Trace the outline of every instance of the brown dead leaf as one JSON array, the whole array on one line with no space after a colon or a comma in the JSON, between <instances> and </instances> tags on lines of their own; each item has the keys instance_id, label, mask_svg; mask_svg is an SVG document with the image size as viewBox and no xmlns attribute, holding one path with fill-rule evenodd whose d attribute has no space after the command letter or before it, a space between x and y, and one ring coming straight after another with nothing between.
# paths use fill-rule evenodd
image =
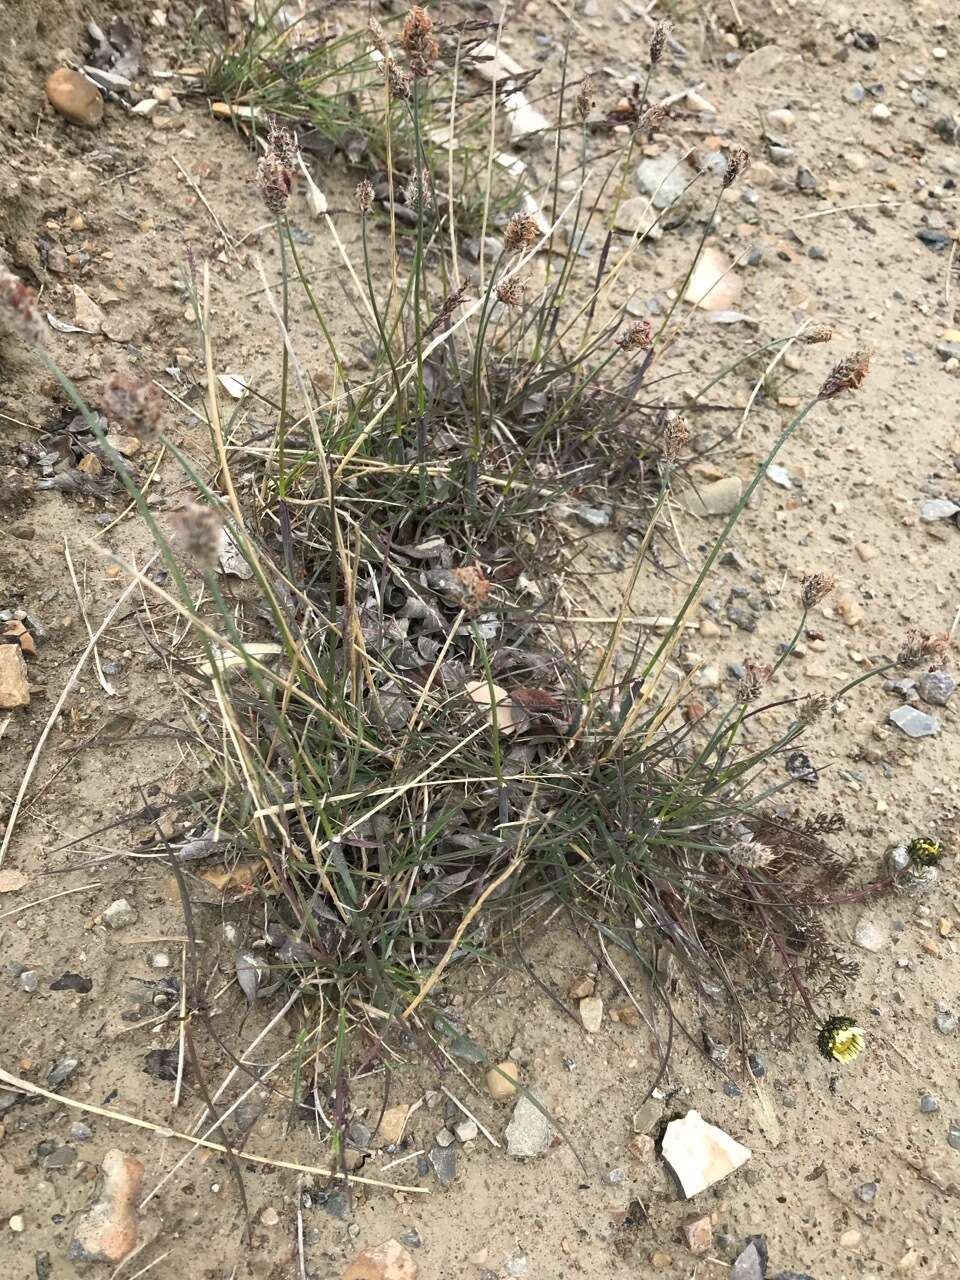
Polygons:
<instances>
[{"instance_id":1,"label":"brown dead leaf","mask_svg":"<svg viewBox=\"0 0 960 1280\"><path fill-rule=\"evenodd\" d=\"M208 870L201 873L199 877L219 892L243 892L252 887L256 880L260 864L256 862L241 862L231 869L221 868Z\"/></svg>"}]
</instances>

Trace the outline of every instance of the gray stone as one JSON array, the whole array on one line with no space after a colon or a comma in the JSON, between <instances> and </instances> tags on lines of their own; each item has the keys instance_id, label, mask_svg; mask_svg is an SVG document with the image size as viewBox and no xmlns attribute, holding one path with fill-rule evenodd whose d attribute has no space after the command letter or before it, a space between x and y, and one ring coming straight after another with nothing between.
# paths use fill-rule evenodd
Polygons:
<instances>
[{"instance_id":1,"label":"gray stone","mask_svg":"<svg viewBox=\"0 0 960 1280\"><path fill-rule=\"evenodd\" d=\"M947 1138L948 1145L954 1149L960 1150L960 1121L953 1119L949 1124Z\"/></svg>"},{"instance_id":2,"label":"gray stone","mask_svg":"<svg viewBox=\"0 0 960 1280\"><path fill-rule=\"evenodd\" d=\"M429 1162L442 1186L450 1186L456 1178L458 1159L458 1148L454 1145L445 1148L435 1144L431 1149L428 1156Z\"/></svg>"},{"instance_id":3,"label":"gray stone","mask_svg":"<svg viewBox=\"0 0 960 1280\"><path fill-rule=\"evenodd\" d=\"M455 1141L455 1134L449 1129L444 1126L437 1134L435 1140L436 1144L442 1148L449 1148Z\"/></svg>"},{"instance_id":4,"label":"gray stone","mask_svg":"<svg viewBox=\"0 0 960 1280\"><path fill-rule=\"evenodd\" d=\"M756 1241L751 1241L735 1260L730 1268L729 1280L764 1280L764 1268Z\"/></svg>"},{"instance_id":5,"label":"gray stone","mask_svg":"<svg viewBox=\"0 0 960 1280\"><path fill-rule=\"evenodd\" d=\"M951 518L960 512L960 507L950 499L942 498L935 498L924 501L921 507L920 514L921 521L932 522Z\"/></svg>"},{"instance_id":6,"label":"gray stone","mask_svg":"<svg viewBox=\"0 0 960 1280\"><path fill-rule=\"evenodd\" d=\"M858 82L854 82L844 93L844 97L848 102L856 104L864 101L866 94L863 85Z\"/></svg>"},{"instance_id":7,"label":"gray stone","mask_svg":"<svg viewBox=\"0 0 960 1280\"><path fill-rule=\"evenodd\" d=\"M958 1024L958 1020L956 1015L950 1011L941 1011L936 1014L934 1018L934 1025L936 1030L941 1034L946 1036L951 1035L956 1031Z\"/></svg>"},{"instance_id":8,"label":"gray stone","mask_svg":"<svg viewBox=\"0 0 960 1280\"><path fill-rule=\"evenodd\" d=\"M74 1148L65 1145L56 1148L42 1159L41 1163L44 1170L62 1170L75 1163L77 1158L77 1154Z\"/></svg>"},{"instance_id":9,"label":"gray stone","mask_svg":"<svg viewBox=\"0 0 960 1280\"><path fill-rule=\"evenodd\" d=\"M952 359L960 358L960 343L947 341L942 341L937 343L935 349L936 353L942 360L946 361Z\"/></svg>"},{"instance_id":10,"label":"gray stone","mask_svg":"<svg viewBox=\"0 0 960 1280\"><path fill-rule=\"evenodd\" d=\"M889 713L889 720L910 738L920 738L937 735L941 729L937 718L906 704Z\"/></svg>"},{"instance_id":11,"label":"gray stone","mask_svg":"<svg viewBox=\"0 0 960 1280\"><path fill-rule=\"evenodd\" d=\"M857 946L867 951L874 953L881 951L890 944L890 935L883 919L868 913L859 919L855 927L854 940Z\"/></svg>"},{"instance_id":12,"label":"gray stone","mask_svg":"<svg viewBox=\"0 0 960 1280\"><path fill-rule=\"evenodd\" d=\"M113 930L119 930L136 923L139 917L134 907L123 897L112 902L103 912L103 918L106 924Z\"/></svg>"},{"instance_id":13,"label":"gray stone","mask_svg":"<svg viewBox=\"0 0 960 1280\"><path fill-rule=\"evenodd\" d=\"M651 198L655 209L665 210L674 206L673 213L681 212L690 201L686 188L692 178L680 154L669 151L662 155L644 159L635 170L635 183L640 193Z\"/></svg>"},{"instance_id":14,"label":"gray stone","mask_svg":"<svg viewBox=\"0 0 960 1280\"><path fill-rule=\"evenodd\" d=\"M36 973L31 970L25 970L20 973L19 978L20 985L23 990L28 993L32 993L36 991L38 986L38 979Z\"/></svg>"},{"instance_id":15,"label":"gray stone","mask_svg":"<svg viewBox=\"0 0 960 1280\"><path fill-rule=\"evenodd\" d=\"M465 1119L456 1124L455 1129L456 1136L461 1142L465 1143L473 1140L477 1138L479 1131L478 1127L475 1121L469 1119Z\"/></svg>"},{"instance_id":16,"label":"gray stone","mask_svg":"<svg viewBox=\"0 0 960 1280\"><path fill-rule=\"evenodd\" d=\"M956 689L956 681L947 673L943 671L929 671L920 676L917 683L918 692L923 700L932 705L945 706Z\"/></svg>"},{"instance_id":17,"label":"gray stone","mask_svg":"<svg viewBox=\"0 0 960 1280\"><path fill-rule=\"evenodd\" d=\"M875 1200L878 1189L878 1184L874 1182L869 1182L860 1185L857 1189L856 1193L859 1199L866 1203L871 1203Z\"/></svg>"},{"instance_id":18,"label":"gray stone","mask_svg":"<svg viewBox=\"0 0 960 1280\"><path fill-rule=\"evenodd\" d=\"M770 143L768 146L768 154L770 159L773 164L779 167L788 167L793 164L796 156L796 152L794 148L789 147L777 144Z\"/></svg>"},{"instance_id":19,"label":"gray stone","mask_svg":"<svg viewBox=\"0 0 960 1280\"><path fill-rule=\"evenodd\" d=\"M793 480L787 468L779 464L773 463L766 468L766 476L773 483L779 487L788 490L793 488Z\"/></svg>"},{"instance_id":20,"label":"gray stone","mask_svg":"<svg viewBox=\"0 0 960 1280\"><path fill-rule=\"evenodd\" d=\"M920 1096L919 1109L922 1114L934 1114L940 1112L940 1104L937 1098L933 1094L925 1093Z\"/></svg>"},{"instance_id":21,"label":"gray stone","mask_svg":"<svg viewBox=\"0 0 960 1280\"><path fill-rule=\"evenodd\" d=\"M554 1129L547 1115L539 1108L545 1105L543 1096L536 1090L530 1090L531 1097L524 1095L518 1100L505 1134L508 1154L519 1159L539 1157L546 1153L554 1136Z\"/></svg>"},{"instance_id":22,"label":"gray stone","mask_svg":"<svg viewBox=\"0 0 960 1280\"><path fill-rule=\"evenodd\" d=\"M736 606L731 605L726 612L727 619L740 629L750 633L756 630L756 620L753 614L749 610Z\"/></svg>"},{"instance_id":23,"label":"gray stone","mask_svg":"<svg viewBox=\"0 0 960 1280\"><path fill-rule=\"evenodd\" d=\"M56 1062L47 1075L47 1083L49 1087L55 1089L69 1080L76 1070L79 1064L78 1059L70 1056L63 1056Z\"/></svg>"},{"instance_id":24,"label":"gray stone","mask_svg":"<svg viewBox=\"0 0 960 1280\"><path fill-rule=\"evenodd\" d=\"M608 509L579 505L571 509L572 515L588 527L599 530L609 527L610 522L610 514Z\"/></svg>"},{"instance_id":25,"label":"gray stone","mask_svg":"<svg viewBox=\"0 0 960 1280\"><path fill-rule=\"evenodd\" d=\"M508 1276L513 1277L524 1277L528 1274L529 1266L527 1257L523 1255L519 1255L507 1259L505 1263L505 1269Z\"/></svg>"},{"instance_id":26,"label":"gray stone","mask_svg":"<svg viewBox=\"0 0 960 1280\"><path fill-rule=\"evenodd\" d=\"M796 185L799 190L804 191L816 191L818 186L818 182L812 171L804 166L800 166L797 171L796 180Z\"/></svg>"}]
</instances>

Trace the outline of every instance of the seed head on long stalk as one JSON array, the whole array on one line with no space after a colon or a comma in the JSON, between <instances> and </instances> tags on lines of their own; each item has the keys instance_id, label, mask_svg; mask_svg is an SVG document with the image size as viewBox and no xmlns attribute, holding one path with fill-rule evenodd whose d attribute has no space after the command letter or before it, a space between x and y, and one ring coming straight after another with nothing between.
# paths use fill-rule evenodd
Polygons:
<instances>
[{"instance_id":1,"label":"seed head on long stalk","mask_svg":"<svg viewBox=\"0 0 960 1280\"><path fill-rule=\"evenodd\" d=\"M861 389L869 370L871 354L868 350L860 349L838 361L822 385L818 399L824 400L833 398L847 391L855 391Z\"/></svg>"},{"instance_id":2,"label":"seed head on long stalk","mask_svg":"<svg viewBox=\"0 0 960 1280\"><path fill-rule=\"evenodd\" d=\"M400 44L407 56L412 74L418 78L426 77L431 73L440 53L439 45L433 33L434 27L433 20L422 6L414 5L409 12L401 29Z\"/></svg>"}]
</instances>

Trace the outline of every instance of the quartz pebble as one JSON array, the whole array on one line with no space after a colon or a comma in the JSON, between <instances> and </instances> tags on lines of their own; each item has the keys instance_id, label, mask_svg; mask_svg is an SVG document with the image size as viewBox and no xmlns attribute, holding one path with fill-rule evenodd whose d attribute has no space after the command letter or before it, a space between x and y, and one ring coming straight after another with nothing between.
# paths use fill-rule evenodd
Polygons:
<instances>
[{"instance_id":1,"label":"quartz pebble","mask_svg":"<svg viewBox=\"0 0 960 1280\"><path fill-rule=\"evenodd\" d=\"M698 1111L691 1109L684 1118L672 1121L667 1125L662 1144L663 1157L676 1174L685 1195L688 1199L718 1182L743 1165L751 1158L751 1151L717 1127L705 1121Z\"/></svg>"}]
</instances>

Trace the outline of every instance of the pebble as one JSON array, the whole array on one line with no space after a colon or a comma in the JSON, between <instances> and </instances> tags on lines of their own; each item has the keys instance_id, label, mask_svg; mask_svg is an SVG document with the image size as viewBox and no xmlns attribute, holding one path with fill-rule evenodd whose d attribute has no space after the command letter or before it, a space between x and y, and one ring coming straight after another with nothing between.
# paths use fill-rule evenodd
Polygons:
<instances>
[{"instance_id":1,"label":"pebble","mask_svg":"<svg viewBox=\"0 0 960 1280\"><path fill-rule=\"evenodd\" d=\"M115 1148L107 1151L102 1162L103 1181L100 1199L95 1202L81 1215L69 1247L69 1258L76 1262L102 1262L118 1264L137 1246L138 1224L136 1206L143 1173L143 1163Z\"/></svg>"},{"instance_id":2,"label":"pebble","mask_svg":"<svg viewBox=\"0 0 960 1280\"><path fill-rule=\"evenodd\" d=\"M600 1031L603 1018L603 1002L600 997L590 996L579 1000L579 1011L583 1027L589 1033L596 1033Z\"/></svg>"},{"instance_id":3,"label":"pebble","mask_svg":"<svg viewBox=\"0 0 960 1280\"><path fill-rule=\"evenodd\" d=\"M444 1147L435 1143L431 1148L427 1158L442 1187L452 1185L456 1177L458 1160L458 1148L454 1145Z\"/></svg>"},{"instance_id":4,"label":"pebble","mask_svg":"<svg viewBox=\"0 0 960 1280\"><path fill-rule=\"evenodd\" d=\"M36 991L38 986L38 981L37 974L31 970L26 970L19 975L19 982L22 989L28 993L32 993Z\"/></svg>"},{"instance_id":5,"label":"pebble","mask_svg":"<svg viewBox=\"0 0 960 1280\"><path fill-rule=\"evenodd\" d=\"M956 688L956 681L947 673L943 671L929 671L922 674L917 681L917 687L920 697L929 704L945 707Z\"/></svg>"},{"instance_id":6,"label":"pebble","mask_svg":"<svg viewBox=\"0 0 960 1280\"><path fill-rule=\"evenodd\" d=\"M878 1184L874 1182L869 1182L860 1185L856 1191L857 1196L863 1203L871 1203L875 1200L878 1190Z\"/></svg>"},{"instance_id":7,"label":"pebble","mask_svg":"<svg viewBox=\"0 0 960 1280\"><path fill-rule=\"evenodd\" d=\"M766 1270L767 1254L765 1242L760 1238L751 1239L732 1264L729 1273L729 1280L763 1280Z\"/></svg>"},{"instance_id":8,"label":"pebble","mask_svg":"<svg viewBox=\"0 0 960 1280\"><path fill-rule=\"evenodd\" d=\"M713 1230L710 1216L707 1214L696 1218L688 1219L684 1224L683 1228L687 1246L692 1253L699 1255L707 1254L713 1248Z\"/></svg>"},{"instance_id":9,"label":"pebble","mask_svg":"<svg viewBox=\"0 0 960 1280\"><path fill-rule=\"evenodd\" d=\"M9 1218L8 1223L9 1229L13 1232L19 1234L25 1230L25 1221L23 1215L19 1214L14 1214Z\"/></svg>"},{"instance_id":10,"label":"pebble","mask_svg":"<svg viewBox=\"0 0 960 1280\"><path fill-rule=\"evenodd\" d=\"M871 914L861 916L856 925L854 935L854 941L861 949L874 953L881 951L890 944L890 935L882 920Z\"/></svg>"},{"instance_id":11,"label":"pebble","mask_svg":"<svg viewBox=\"0 0 960 1280\"><path fill-rule=\"evenodd\" d=\"M519 1078L519 1068L514 1061L507 1059L498 1064L486 1072L485 1081L489 1093L494 1099L501 1100L511 1097L517 1093L517 1082Z\"/></svg>"},{"instance_id":12,"label":"pebble","mask_svg":"<svg viewBox=\"0 0 960 1280\"><path fill-rule=\"evenodd\" d=\"M743 1165L751 1158L751 1151L717 1127L705 1121L698 1111L691 1110L681 1119L672 1121L667 1125L662 1142L662 1156L677 1176L684 1193L688 1199L718 1182Z\"/></svg>"},{"instance_id":13,"label":"pebble","mask_svg":"<svg viewBox=\"0 0 960 1280\"><path fill-rule=\"evenodd\" d=\"M841 1234L839 1241L842 1247L849 1249L854 1249L858 1247L862 1239L862 1233L856 1229L849 1229Z\"/></svg>"},{"instance_id":14,"label":"pebble","mask_svg":"<svg viewBox=\"0 0 960 1280\"><path fill-rule=\"evenodd\" d=\"M645 159L637 167L634 177L636 185L640 193L651 198L655 209L665 210L676 202L682 203L689 180L689 174L682 156L678 153L667 151L662 155Z\"/></svg>"},{"instance_id":15,"label":"pebble","mask_svg":"<svg viewBox=\"0 0 960 1280\"><path fill-rule=\"evenodd\" d=\"M920 519L925 522L931 522L952 518L960 512L960 507L950 499L939 498L924 500L920 510Z\"/></svg>"},{"instance_id":16,"label":"pebble","mask_svg":"<svg viewBox=\"0 0 960 1280\"><path fill-rule=\"evenodd\" d=\"M519 1159L539 1157L546 1153L550 1146L554 1135L553 1124L536 1103L544 1106L544 1096L532 1088L530 1098L525 1095L519 1098L505 1133L508 1154Z\"/></svg>"},{"instance_id":17,"label":"pebble","mask_svg":"<svg viewBox=\"0 0 960 1280\"><path fill-rule=\"evenodd\" d=\"M877 556L878 552L876 547L869 543L862 542L855 545L855 549L858 556L863 562L867 562L873 559Z\"/></svg>"},{"instance_id":18,"label":"pebble","mask_svg":"<svg viewBox=\"0 0 960 1280\"><path fill-rule=\"evenodd\" d=\"M47 98L56 111L71 123L91 128L101 124L104 112L103 98L96 86L84 75L71 69L61 67L52 72L46 83Z\"/></svg>"},{"instance_id":19,"label":"pebble","mask_svg":"<svg viewBox=\"0 0 960 1280\"><path fill-rule=\"evenodd\" d=\"M766 468L766 475L769 480L780 488L788 490L794 488L794 482L787 468L779 464L773 463Z\"/></svg>"},{"instance_id":20,"label":"pebble","mask_svg":"<svg viewBox=\"0 0 960 1280\"><path fill-rule=\"evenodd\" d=\"M377 1133L378 1142L385 1146L392 1146L399 1142L402 1136L409 1110L407 1105L399 1105L387 1109L383 1114Z\"/></svg>"},{"instance_id":21,"label":"pebble","mask_svg":"<svg viewBox=\"0 0 960 1280\"><path fill-rule=\"evenodd\" d=\"M922 1114L934 1114L940 1112L940 1104L938 1099L933 1094L925 1093L920 1096L919 1109Z\"/></svg>"},{"instance_id":22,"label":"pebble","mask_svg":"<svg viewBox=\"0 0 960 1280\"><path fill-rule=\"evenodd\" d=\"M455 1125L455 1133L460 1142L464 1143L475 1140L478 1136L479 1132L479 1128L475 1121L468 1119L464 1119Z\"/></svg>"},{"instance_id":23,"label":"pebble","mask_svg":"<svg viewBox=\"0 0 960 1280\"><path fill-rule=\"evenodd\" d=\"M947 1137L948 1146L956 1150L960 1150L960 1121L954 1119L949 1122Z\"/></svg>"},{"instance_id":24,"label":"pebble","mask_svg":"<svg viewBox=\"0 0 960 1280\"><path fill-rule=\"evenodd\" d=\"M692 514L700 516L730 514L737 505L741 498L743 486L739 476L727 476L700 487L688 496L688 508Z\"/></svg>"},{"instance_id":25,"label":"pebble","mask_svg":"<svg viewBox=\"0 0 960 1280\"><path fill-rule=\"evenodd\" d=\"M891 109L885 103L878 103L871 109L871 117L877 120L886 120L892 117Z\"/></svg>"},{"instance_id":26,"label":"pebble","mask_svg":"<svg viewBox=\"0 0 960 1280\"><path fill-rule=\"evenodd\" d=\"M795 124L795 116L793 112L786 108L780 108L769 111L766 116L767 121L776 127L789 130L793 128Z\"/></svg>"},{"instance_id":27,"label":"pebble","mask_svg":"<svg viewBox=\"0 0 960 1280\"><path fill-rule=\"evenodd\" d=\"M68 1137L71 1142L83 1142L90 1141L93 1137L93 1130L86 1124L80 1121L76 1121L72 1123L68 1132Z\"/></svg>"},{"instance_id":28,"label":"pebble","mask_svg":"<svg viewBox=\"0 0 960 1280\"><path fill-rule=\"evenodd\" d=\"M342 1280L417 1280L418 1266L413 1256L400 1241L390 1238L382 1243L361 1251L342 1273Z\"/></svg>"},{"instance_id":29,"label":"pebble","mask_svg":"<svg viewBox=\"0 0 960 1280\"><path fill-rule=\"evenodd\" d=\"M455 1141L455 1135L449 1128L444 1127L436 1134L435 1141L440 1148L449 1148Z\"/></svg>"},{"instance_id":30,"label":"pebble","mask_svg":"<svg viewBox=\"0 0 960 1280\"><path fill-rule=\"evenodd\" d=\"M799 190L804 191L816 191L819 183L811 170L804 166L800 166L797 171L796 180L796 185Z\"/></svg>"},{"instance_id":31,"label":"pebble","mask_svg":"<svg viewBox=\"0 0 960 1280\"><path fill-rule=\"evenodd\" d=\"M958 1024L958 1020L956 1015L949 1011L941 1011L936 1014L934 1018L934 1025L936 1030L944 1036L951 1035L956 1031Z\"/></svg>"},{"instance_id":32,"label":"pebble","mask_svg":"<svg viewBox=\"0 0 960 1280\"><path fill-rule=\"evenodd\" d=\"M262 1211L259 1219L261 1224L268 1227L273 1227L278 1225L280 1221L280 1217L278 1212L273 1206L269 1206Z\"/></svg>"},{"instance_id":33,"label":"pebble","mask_svg":"<svg viewBox=\"0 0 960 1280\"><path fill-rule=\"evenodd\" d=\"M0 710L9 710L29 705L30 697L27 669L23 653L18 644L0 644Z\"/></svg>"},{"instance_id":34,"label":"pebble","mask_svg":"<svg viewBox=\"0 0 960 1280\"><path fill-rule=\"evenodd\" d=\"M749 610L736 606L732 605L727 608L726 613L727 619L740 629L750 633L756 630L756 620L753 614Z\"/></svg>"},{"instance_id":35,"label":"pebble","mask_svg":"<svg viewBox=\"0 0 960 1280\"><path fill-rule=\"evenodd\" d=\"M940 729L939 721L934 717L906 704L889 713L889 720L908 736L915 739L939 734Z\"/></svg>"},{"instance_id":36,"label":"pebble","mask_svg":"<svg viewBox=\"0 0 960 1280\"><path fill-rule=\"evenodd\" d=\"M62 1056L53 1066L47 1074L47 1084L54 1089L67 1082L73 1075L79 1065L78 1059L71 1056Z\"/></svg>"},{"instance_id":37,"label":"pebble","mask_svg":"<svg viewBox=\"0 0 960 1280\"><path fill-rule=\"evenodd\" d=\"M847 101L855 104L862 102L865 98L866 92L862 84L855 82L845 91L844 96Z\"/></svg>"},{"instance_id":38,"label":"pebble","mask_svg":"<svg viewBox=\"0 0 960 1280\"><path fill-rule=\"evenodd\" d=\"M104 922L113 930L119 930L136 923L139 917L135 909L125 898L120 898L109 904L102 914Z\"/></svg>"}]
</instances>

